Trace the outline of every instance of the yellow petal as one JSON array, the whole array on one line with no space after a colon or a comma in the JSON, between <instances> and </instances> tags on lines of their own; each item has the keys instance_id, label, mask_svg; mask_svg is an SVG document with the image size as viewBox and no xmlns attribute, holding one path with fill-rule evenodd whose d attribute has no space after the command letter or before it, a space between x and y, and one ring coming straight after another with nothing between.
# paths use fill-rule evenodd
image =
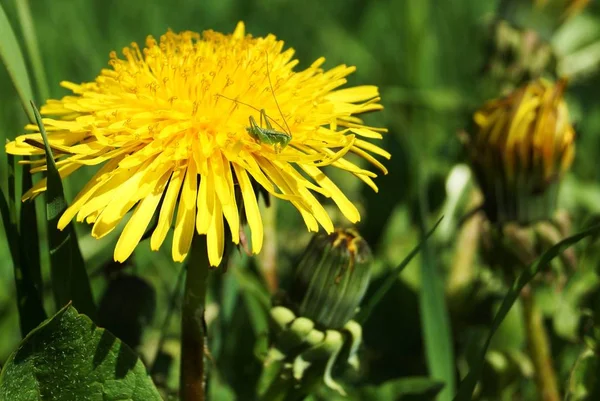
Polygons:
<instances>
[{"instance_id":1,"label":"yellow petal","mask_svg":"<svg viewBox=\"0 0 600 401\"><path fill-rule=\"evenodd\" d=\"M211 266L219 266L223 257L224 245L224 234L223 215L221 205L219 199L215 197L214 207L211 224L207 234L207 246L209 261Z\"/></svg>"},{"instance_id":2,"label":"yellow petal","mask_svg":"<svg viewBox=\"0 0 600 401\"><path fill-rule=\"evenodd\" d=\"M114 169L118 165L120 158L112 159L107 163L88 181L84 187L78 194L70 205L65 211L58 222L58 227L61 231L68 225L82 207L95 193L98 188L104 184L102 177Z\"/></svg>"},{"instance_id":3,"label":"yellow petal","mask_svg":"<svg viewBox=\"0 0 600 401\"><path fill-rule=\"evenodd\" d=\"M157 225L151 237L151 250L158 250L164 241L169 230L170 229L176 201L182 184L185 171L184 169L178 168L172 173L160 212Z\"/></svg>"},{"instance_id":4,"label":"yellow petal","mask_svg":"<svg viewBox=\"0 0 600 401\"><path fill-rule=\"evenodd\" d=\"M240 234L240 229L239 212L235 196L235 192L231 168L228 161L223 160L223 169L220 175L217 175L215 171L213 171L214 179L215 183L221 181L221 185L227 186L227 191L217 191L218 197L223 209L223 213L229 225L232 238L232 240L235 244L239 244ZM223 200L223 196L227 196L227 198Z\"/></svg>"},{"instance_id":5,"label":"yellow petal","mask_svg":"<svg viewBox=\"0 0 600 401\"><path fill-rule=\"evenodd\" d=\"M197 191L197 175L196 166L192 159L187 164L187 170L183 185L175 226L173 241L172 253L173 261L182 262L188 254L194 233Z\"/></svg>"},{"instance_id":6,"label":"yellow petal","mask_svg":"<svg viewBox=\"0 0 600 401\"><path fill-rule=\"evenodd\" d=\"M370 86L366 85L337 90L327 95L326 99L333 102L338 102L355 103L365 101L379 96L379 94L377 86Z\"/></svg>"},{"instance_id":7,"label":"yellow petal","mask_svg":"<svg viewBox=\"0 0 600 401\"><path fill-rule=\"evenodd\" d=\"M327 189L332 194L332 198L346 218L353 223L360 221L360 213L353 203L349 201L347 197L343 193L324 173L317 168L312 166L301 166L311 177L323 187Z\"/></svg>"},{"instance_id":8,"label":"yellow petal","mask_svg":"<svg viewBox=\"0 0 600 401\"><path fill-rule=\"evenodd\" d=\"M197 200L197 206L196 229L199 234L207 234L211 224L216 194L214 187L212 174L208 174L201 177L198 199Z\"/></svg>"},{"instance_id":9,"label":"yellow petal","mask_svg":"<svg viewBox=\"0 0 600 401\"><path fill-rule=\"evenodd\" d=\"M154 191L140 202L121 234L115 248L114 257L115 261L124 262L130 256L141 239L147 227L155 212L164 190L170 174L168 173L163 175L157 184Z\"/></svg>"},{"instance_id":10,"label":"yellow petal","mask_svg":"<svg viewBox=\"0 0 600 401\"><path fill-rule=\"evenodd\" d=\"M262 248L264 234L262 221L256 196L246 170L234 163L233 165L243 198L245 215L251 230L252 251L256 254L260 252Z\"/></svg>"}]
</instances>

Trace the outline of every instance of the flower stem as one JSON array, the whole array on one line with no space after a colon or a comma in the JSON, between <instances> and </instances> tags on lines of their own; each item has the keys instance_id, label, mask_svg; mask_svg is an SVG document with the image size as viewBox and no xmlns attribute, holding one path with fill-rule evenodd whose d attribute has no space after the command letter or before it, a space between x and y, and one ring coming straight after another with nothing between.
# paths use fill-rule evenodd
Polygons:
<instances>
[{"instance_id":1,"label":"flower stem","mask_svg":"<svg viewBox=\"0 0 600 401\"><path fill-rule=\"evenodd\" d=\"M463 308L475 280L475 259L479 246L484 218L483 214L481 212L472 214L459 230L455 248L456 250L452 262L446 286L446 294L448 298L451 311L455 313ZM483 197L479 191L472 191L471 198L467 207L470 210L475 210L483 201Z\"/></svg>"},{"instance_id":2,"label":"flower stem","mask_svg":"<svg viewBox=\"0 0 600 401\"><path fill-rule=\"evenodd\" d=\"M188 263L182 311L181 372L180 383L181 401L205 401L205 373L204 369L205 329L204 316L208 277L209 265L206 246L206 240L204 236L195 235L192 244L190 258Z\"/></svg>"},{"instance_id":3,"label":"flower stem","mask_svg":"<svg viewBox=\"0 0 600 401\"><path fill-rule=\"evenodd\" d=\"M548 336L544 326L542 314L539 308L535 304L532 289L526 287L521 294L524 310L524 315L528 347L535 371L535 376L538 395L541 401L559 401L560 397L557 382L556 375L553 364Z\"/></svg>"},{"instance_id":4,"label":"flower stem","mask_svg":"<svg viewBox=\"0 0 600 401\"><path fill-rule=\"evenodd\" d=\"M258 256L260 261L261 271L270 293L275 294L278 288L277 263L278 241L276 226L277 204L277 199L271 199L270 206L266 208L262 214L263 216L264 232L264 243L263 250Z\"/></svg>"}]
</instances>

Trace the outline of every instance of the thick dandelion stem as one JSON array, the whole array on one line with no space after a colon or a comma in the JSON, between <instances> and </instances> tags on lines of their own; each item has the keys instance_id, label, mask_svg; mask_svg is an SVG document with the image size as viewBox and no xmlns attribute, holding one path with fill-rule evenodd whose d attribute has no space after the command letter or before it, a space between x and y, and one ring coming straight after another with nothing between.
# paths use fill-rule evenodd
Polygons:
<instances>
[{"instance_id":1,"label":"thick dandelion stem","mask_svg":"<svg viewBox=\"0 0 600 401\"><path fill-rule=\"evenodd\" d=\"M542 313L536 305L531 288L525 288L521 295L523 303L524 315L528 347L530 356L534 365L536 385L539 399L541 401L559 401L560 399L555 370L554 370L550 347L548 336L544 326Z\"/></svg>"},{"instance_id":2,"label":"thick dandelion stem","mask_svg":"<svg viewBox=\"0 0 600 401\"><path fill-rule=\"evenodd\" d=\"M206 246L206 237L196 235L192 244L190 258L188 263L182 311L181 371L180 382L181 401L205 401L205 373L204 364L205 332L204 313L207 288L209 265Z\"/></svg>"}]
</instances>

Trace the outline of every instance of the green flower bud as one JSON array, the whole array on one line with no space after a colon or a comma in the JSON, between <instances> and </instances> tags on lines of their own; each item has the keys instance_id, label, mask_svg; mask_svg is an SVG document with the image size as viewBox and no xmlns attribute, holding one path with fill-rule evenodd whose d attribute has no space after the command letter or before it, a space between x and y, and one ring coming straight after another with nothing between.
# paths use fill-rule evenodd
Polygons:
<instances>
[{"instance_id":1,"label":"green flower bud","mask_svg":"<svg viewBox=\"0 0 600 401\"><path fill-rule=\"evenodd\" d=\"M298 315L313 320L318 326L328 329L341 329L353 316L366 291L369 282L372 254L368 245L354 229L338 230L331 234L318 234L312 239L296 269L296 273L290 297L293 307Z\"/></svg>"}]
</instances>

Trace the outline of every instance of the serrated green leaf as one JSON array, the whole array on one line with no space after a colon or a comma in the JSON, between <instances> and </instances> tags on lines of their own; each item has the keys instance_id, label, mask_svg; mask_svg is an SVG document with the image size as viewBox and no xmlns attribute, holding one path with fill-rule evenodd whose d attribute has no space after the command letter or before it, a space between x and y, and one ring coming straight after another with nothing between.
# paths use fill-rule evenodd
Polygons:
<instances>
[{"instance_id":1,"label":"serrated green leaf","mask_svg":"<svg viewBox=\"0 0 600 401\"><path fill-rule=\"evenodd\" d=\"M16 37L5 12L0 3L0 39L0 57L8 72L22 104L27 114L30 121L34 121L34 116L28 104L33 100L33 94L24 59Z\"/></svg>"},{"instance_id":2,"label":"serrated green leaf","mask_svg":"<svg viewBox=\"0 0 600 401\"><path fill-rule=\"evenodd\" d=\"M125 401L157 401L161 399L144 366L133 351L106 330L96 327L87 316L79 314L72 306L68 305L39 326L26 337L16 352L11 355L0 375L0 401Z\"/></svg>"},{"instance_id":3,"label":"serrated green leaf","mask_svg":"<svg viewBox=\"0 0 600 401\"><path fill-rule=\"evenodd\" d=\"M70 224L62 231L57 228L58 220L67 207L67 203L64 194L61 179L52 154L40 113L32 102L32 106L37 124L43 139L45 148L47 169L46 212L50 250L50 256L52 287L57 309L62 307L70 302L81 311L92 318L96 319L96 307L95 307L88 276L73 226Z\"/></svg>"},{"instance_id":4,"label":"serrated green leaf","mask_svg":"<svg viewBox=\"0 0 600 401\"><path fill-rule=\"evenodd\" d=\"M540 256L537 260L520 274L513 285L505 296L501 306L494 318L487 338L480 355L478 356L470 367L469 373L461 383L457 394L453 401L467 401L471 400L472 394L478 380L482 372L486 353L489 346L495 333L517 299L522 289L544 268L556 257L567 248L587 237L600 234L600 225L595 225L588 229L567 238L554 245Z\"/></svg>"}]
</instances>

